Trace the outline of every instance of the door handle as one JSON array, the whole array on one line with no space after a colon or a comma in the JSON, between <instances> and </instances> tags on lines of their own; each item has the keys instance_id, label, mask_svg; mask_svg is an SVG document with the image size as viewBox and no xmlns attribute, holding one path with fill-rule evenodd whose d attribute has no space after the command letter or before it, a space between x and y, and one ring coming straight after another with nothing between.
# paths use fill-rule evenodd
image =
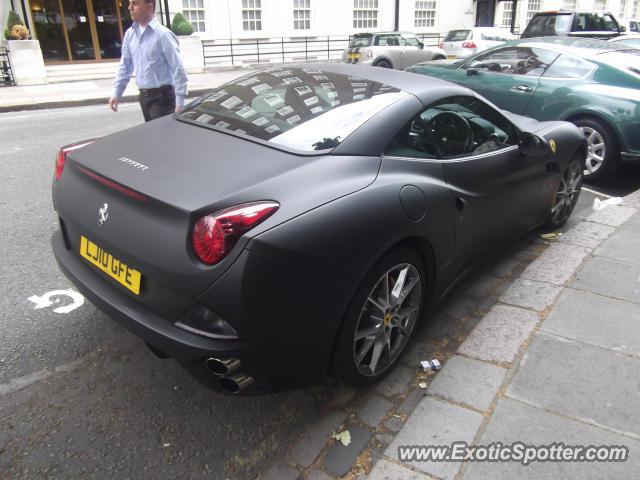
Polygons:
<instances>
[{"instance_id":1,"label":"door handle","mask_svg":"<svg viewBox=\"0 0 640 480\"><path fill-rule=\"evenodd\" d=\"M513 87L510 89L512 90L524 92L532 92L533 90L534 89L529 86L525 85L521 85Z\"/></svg>"},{"instance_id":2,"label":"door handle","mask_svg":"<svg viewBox=\"0 0 640 480\"><path fill-rule=\"evenodd\" d=\"M467 202L464 198L460 197L457 197L455 200L456 209L460 211L464 210L464 208Z\"/></svg>"}]
</instances>

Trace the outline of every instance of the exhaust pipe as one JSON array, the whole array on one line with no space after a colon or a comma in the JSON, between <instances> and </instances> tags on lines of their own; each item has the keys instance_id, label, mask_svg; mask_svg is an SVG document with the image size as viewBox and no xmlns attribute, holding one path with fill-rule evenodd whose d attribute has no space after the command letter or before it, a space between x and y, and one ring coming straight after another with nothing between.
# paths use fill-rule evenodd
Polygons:
<instances>
[{"instance_id":1,"label":"exhaust pipe","mask_svg":"<svg viewBox=\"0 0 640 480\"><path fill-rule=\"evenodd\" d=\"M237 374L229 377L224 377L220 378L219 383L221 387L226 391L230 393L236 394L242 391L254 382L253 378L247 375L241 374Z\"/></svg>"},{"instance_id":2,"label":"exhaust pipe","mask_svg":"<svg viewBox=\"0 0 640 480\"><path fill-rule=\"evenodd\" d=\"M241 364L240 360L235 358L227 359L219 359L211 357L205 360L205 365L208 370L212 373L218 376L223 376L231 374L239 368Z\"/></svg>"}]
</instances>

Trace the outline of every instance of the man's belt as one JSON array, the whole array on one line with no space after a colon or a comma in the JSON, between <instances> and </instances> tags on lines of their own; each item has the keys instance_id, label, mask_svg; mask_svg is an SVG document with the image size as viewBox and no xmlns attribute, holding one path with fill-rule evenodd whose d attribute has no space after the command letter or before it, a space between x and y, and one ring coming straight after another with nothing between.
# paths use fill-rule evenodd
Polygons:
<instances>
[{"instance_id":1,"label":"man's belt","mask_svg":"<svg viewBox=\"0 0 640 480\"><path fill-rule=\"evenodd\" d=\"M153 88L143 88L139 89L140 93L143 95L149 95L154 94L161 93L174 90L173 89L173 85L166 85L161 87Z\"/></svg>"}]
</instances>

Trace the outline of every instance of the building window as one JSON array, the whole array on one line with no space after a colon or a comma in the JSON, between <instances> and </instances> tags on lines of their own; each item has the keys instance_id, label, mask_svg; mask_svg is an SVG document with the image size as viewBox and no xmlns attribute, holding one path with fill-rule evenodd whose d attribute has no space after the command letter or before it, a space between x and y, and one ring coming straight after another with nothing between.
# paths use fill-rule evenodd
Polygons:
<instances>
[{"instance_id":1,"label":"building window","mask_svg":"<svg viewBox=\"0 0 640 480\"><path fill-rule=\"evenodd\" d=\"M435 27L436 0L431 0L429 1L415 1L415 12L414 27Z\"/></svg>"},{"instance_id":2,"label":"building window","mask_svg":"<svg viewBox=\"0 0 640 480\"><path fill-rule=\"evenodd\" d=\"M534 15L536 13L540 10L541 6L541 0L528 0L527 7L527 12L526 23L528 24L531 19Z\"/></svg>"},{"instance_id":3,"label":"building window","mask_svg":"<svg viewBox=\"0 0 640 480\"><path fill-rule=\"evenodd\" d=\"M577 7L577 0L564 0L563 7L564 9L571 10L575 10Z\"/></svg>"},{"instance_id":4,"label":"building window","mask_svg":"<svg viewBox=\"0 0 640 480\"><path fill-rule=\"evenodd\" d=\"M183 14L193 27L194 32L205 32L205 19L204 0L182 0Z\"/></svg>"},{"instance_id":5,"label":"building window","mask_svg":"<svg viewBox=\"0 0 640 480\"><path fill-rule=\"evenodd\" d=\"M513 1L504 1L500 3L502 3L503 9L502 13L501 26L505 28L510 28L513 16Z\"/></svg>"},{"instance_id":6,"label":"building window","mask_svg":"<svg viewBox=\"0 0 640 480\"><path fill-rule=\"evenodd\" d=\"M594 3L594 9L597 10L606 10L607 6L607 1L605 0L595 0Z\"/></svg>"},{"instance_id":7,"label":"building window","mask_svg":"<svg viewBox=\"0 0 640 480\"><path fill-rule=\"evenodd\" d=\"M625 13L627 5L627 0L620 0L619 18L624 18L626 17Z\"/></svg>"},{"instance_id":8,"label":"building window","mask_svg":"<svg viewBox=\"0 0 640 480\"><path fill-rule=\"evenodd\" d=\"M242 6L243 28L244 31L251 31L262 30L261 5L261 0L242 0Z\"/></svg>"},{"instance_id":9,"label":"building window","mask_svg":"<svg viewBox=\"0 0 640 480\"><path fill-rule=\"evenodd\" d=\"M310 3L311 0L294 0L293 21L294 25L294 29L299 30L306 30L310 29L310 18L311 14Z\"/></svg>"},{"instance_id":10,"label":"building window","mask_svg":"<svg viewBox=\"0 0 640 480\"><path fill-rule=\"evenodd\" d=\"M378 0L354 0L353 21L353 27L359 29L366 29L377 28L378 12Z\"/></svg>"},{"instance_id":11,"label":"building window","mask_svg":"<svg viewBox=\"0 0 640 480\"><path fill-rule=\"evenodd\" d=\"M631 15L633 19L639 18L640 16L640 0L634 0L634 2L632 6L632 10Z\"/></svg>"}]
</instances>

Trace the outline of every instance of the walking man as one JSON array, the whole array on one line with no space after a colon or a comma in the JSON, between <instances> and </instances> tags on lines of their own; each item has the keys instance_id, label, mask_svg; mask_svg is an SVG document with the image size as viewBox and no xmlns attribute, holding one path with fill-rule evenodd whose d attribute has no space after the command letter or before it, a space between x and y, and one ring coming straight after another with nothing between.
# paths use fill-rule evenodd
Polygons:
<instances>
[{"instance_id":1,"label":"walking man","mask_svg":"<svg viewBox=\"0 0 640 480\"><path fill-rule=\"evenodd\" d=\"M136 72L136 82L140 91L139 99L145 122L174 112L179 113L183 107L187 91L187 77L183 67L175 34L159 23L155 17L155 0L129 0L129 11L134 24L125 32L121 57L114 83L113 95L109 100L109 107L116 112L119 102L133 72Z\"/></svg>"}]
</instances>

